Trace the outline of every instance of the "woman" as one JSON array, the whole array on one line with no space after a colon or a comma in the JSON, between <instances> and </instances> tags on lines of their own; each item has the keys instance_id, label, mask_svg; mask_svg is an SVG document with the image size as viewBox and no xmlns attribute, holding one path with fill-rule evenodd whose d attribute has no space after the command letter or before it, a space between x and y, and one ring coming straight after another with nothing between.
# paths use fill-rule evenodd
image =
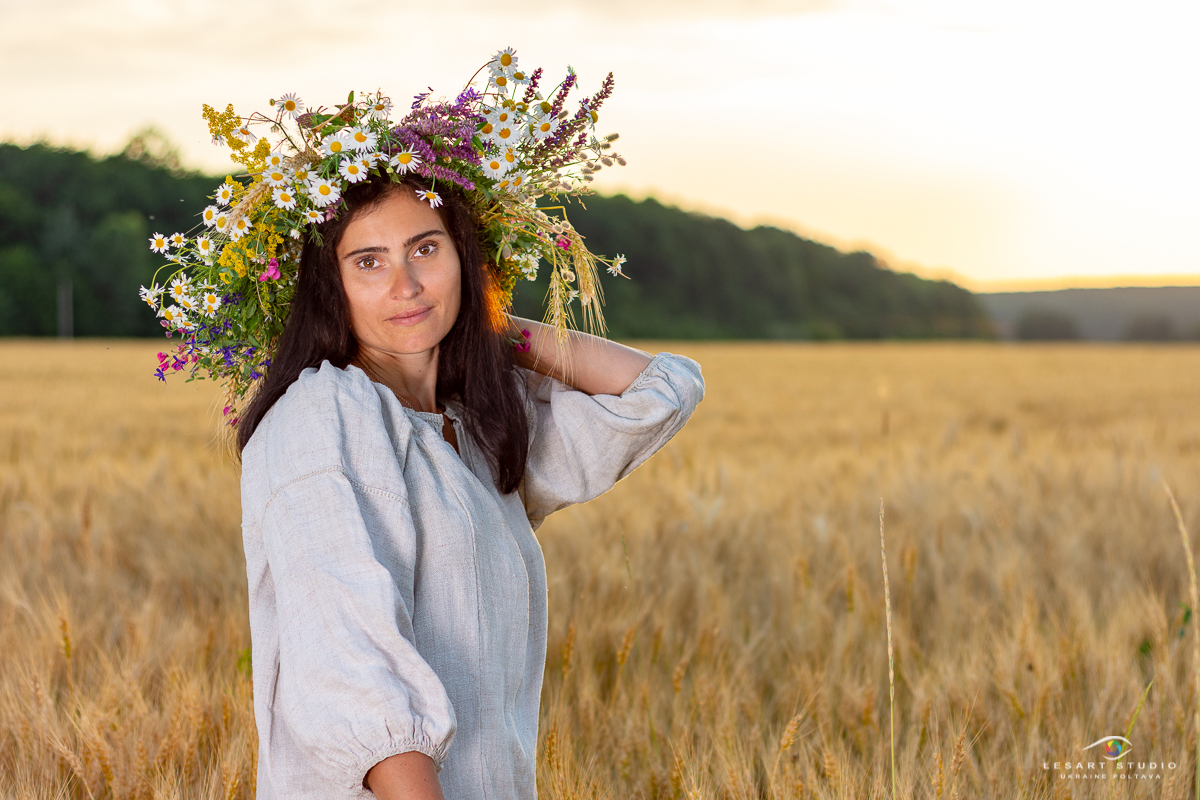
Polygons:
<instances>
[{"instance_id":1,"label":"woman","mask_svg":"<svg viewBox=\"0 0 1200 800\"><path fill-rule=\"evenodd\" d=\"M495 280L479 247L478 224L460 192L440 187L440 208L418 201L428 182L373 177L346 190L344 207L304 247L290 315L268 376L240 422L244 540L250 589L255 711L259 734L259 798L534 798L538 708L546 648L547 600L544 561L533 531L550 512L601 494L647 459L681 428L704 393L698 365L684 357L655 355L574 332L561 354L548 327L502 315ZM526 349L508 338L521 327L532 332Z\"/></svg>"}]
</instances>

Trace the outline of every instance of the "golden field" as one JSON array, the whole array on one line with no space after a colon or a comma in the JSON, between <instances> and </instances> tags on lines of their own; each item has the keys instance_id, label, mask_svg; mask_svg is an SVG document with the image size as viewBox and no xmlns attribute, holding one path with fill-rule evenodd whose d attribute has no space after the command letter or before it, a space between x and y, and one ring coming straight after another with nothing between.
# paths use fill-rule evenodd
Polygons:
<instances>
[{"instance_id":1,"label":"golden field","mask_svg":"<svg viewBox=\"0 0 1200 800\"><path fill-rule=\"evenodd\" d=\"M539 758L541 794L547 798L891 798L887 637L878 514L884 500L895 663L895 750L898 797L1191 797L1195 772L1193 624L1184 549L1161 482L1170 482L1190 531L1200 531L1200 348L935 344L803 345L671 345L703 364L708 394L686 429L649 463L597 502L558 513L539 532L549 572L550 629ZM0 798L252 798L255 750L237 468L217 444L217 390L209 384L159 383L151 377L156 342L0 342ZM1121 762L1107 762L1086 744L1129 730L1133 748ZM1053 769L1076 758L1095 769Z\"/></svg>"}]
</instances>

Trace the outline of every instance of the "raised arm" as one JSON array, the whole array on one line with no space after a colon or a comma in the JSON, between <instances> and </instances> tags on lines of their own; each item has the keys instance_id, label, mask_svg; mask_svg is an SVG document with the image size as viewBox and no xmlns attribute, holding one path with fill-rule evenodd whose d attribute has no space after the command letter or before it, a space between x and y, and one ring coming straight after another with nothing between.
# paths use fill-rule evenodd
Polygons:
<instances>
[{"instance_id":1,"label":"raised arm","mask_svg":"<svg viewBox=\"0 0 1200 800\"><path fill-rule=\"evenodd\" d=\"M595 336L576 331L569 332L566 350L560 353L555 340L554 330L551 326L518 317L511 317L515 338L522 329L530 331L530 350L516 353L519 366L554 378L590 395L621 395L651 362L651 356L643 351Z\"/></svg>"}]
</instances>

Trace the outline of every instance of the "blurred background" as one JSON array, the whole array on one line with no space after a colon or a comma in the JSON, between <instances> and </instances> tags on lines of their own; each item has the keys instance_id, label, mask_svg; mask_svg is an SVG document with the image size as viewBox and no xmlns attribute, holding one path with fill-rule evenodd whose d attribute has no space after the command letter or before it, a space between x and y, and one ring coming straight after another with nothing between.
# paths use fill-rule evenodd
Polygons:
<instances>
[{"instance_id":1,"label":"blurred background","mask_svg":"<svg viewBox=\"0 0 1200 800\"><path fill-rule=\"evenodd\" d=\"M629 255L630 284L609 285L613 335L787 339L998 336L1031 338L1180 339L1200 337L1200 273L1192 236L1200 223L1200 115L1193 95L1200 54L1191 41L1200 13L1194 4L1155 0L1137 5L1060 0L752 0L735 4L698 0L531 0L514 6L472 1L432 3L192 0L0 3L0 142L0 334L153 335L157 324L137 305L136 292L155 264L143 244L151 232L189 231L215 181L233 169L225 149L213 147L199 110L202 102L247 114L289 91L311 105L333 104L350 90L384 89L400 104L421 90L451 97L494 51L512 45L524 67L543 66L551 77L576 68L584 91L594 91L611 69L617 87L599 122L601 132L619 132L628 167L602 172L594 186L606 198L573 217L598 250ZM541 290L520 292L518 310L536 314Z\"/></svg>"}]
</instances>

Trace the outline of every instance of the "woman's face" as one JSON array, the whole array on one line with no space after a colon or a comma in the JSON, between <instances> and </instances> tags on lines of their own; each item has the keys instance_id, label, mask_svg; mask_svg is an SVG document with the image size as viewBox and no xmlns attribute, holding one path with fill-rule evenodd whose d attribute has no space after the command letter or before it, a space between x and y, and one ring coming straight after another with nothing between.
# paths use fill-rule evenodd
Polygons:
<instances>
[{"instance_id":1,"label":"woman's face","mask_svg":"<svg viewBox=\"0 0 1200 800\"><path fill-rule=\"evenodd\" d=\"M461 269L455 246L438 213L404 188L392 192L373 207L356 215L345 229L337 249L340 274L349 305L352 330L360 346L394 355L423 353L437 346L453 326L461 304Z\"/></svg>"}]
</instances>

